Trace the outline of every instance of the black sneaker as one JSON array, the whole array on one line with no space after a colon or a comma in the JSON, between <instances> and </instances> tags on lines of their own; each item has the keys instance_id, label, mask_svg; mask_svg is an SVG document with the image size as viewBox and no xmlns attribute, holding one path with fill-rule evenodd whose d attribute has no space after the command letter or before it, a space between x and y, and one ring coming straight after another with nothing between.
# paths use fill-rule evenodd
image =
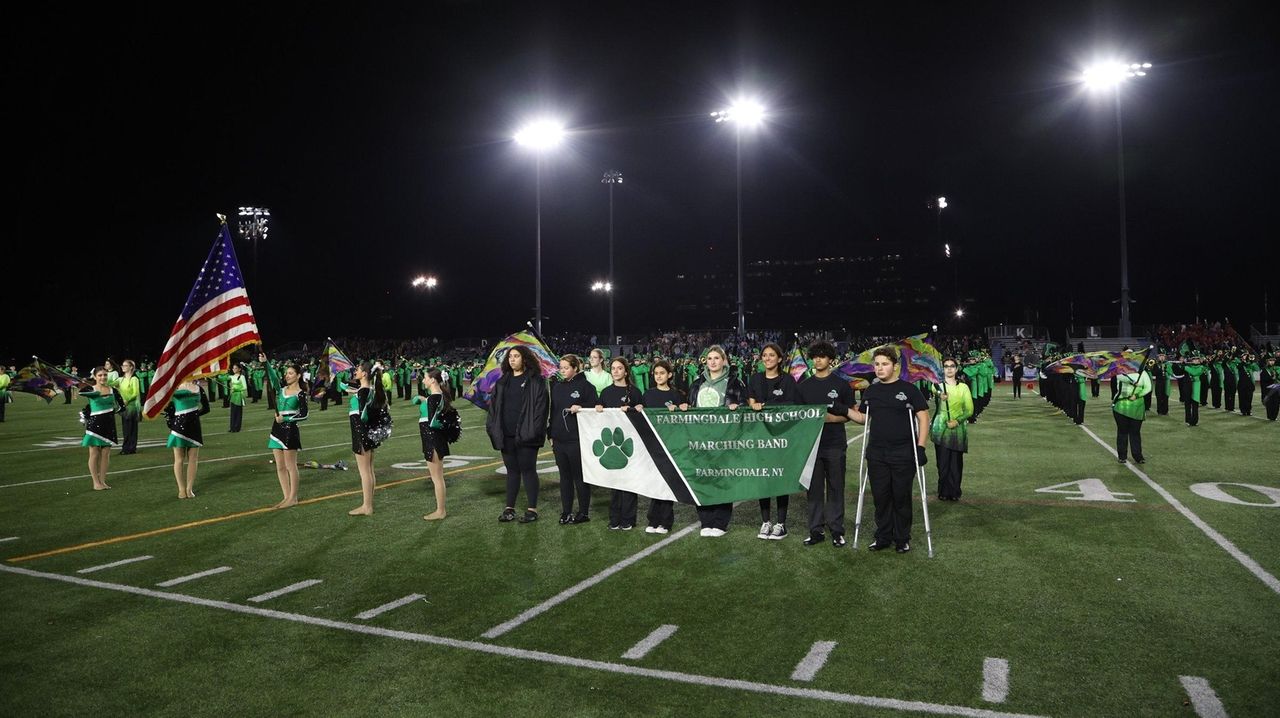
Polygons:
<instances>
[{"instance_id":1,"label":"black sneaker","mask_svg":"<svg viewBox=\"0 0 1280 718\"><path fill-rule=\"evenodd\" d=\"M900 554L909 552L911 551L911 547L909 542L904 542L897 545L896 552Z\"/></svg>"},{"instance_id":2,"label":"black sneaker","mask_svg":"<svg viewBox=\"0 0 1280 718\"><path fill-rule=\"evenodd\" d=\"M832 545L837 548L841 548L846 546L847 542L843 534L833 534Z\"/></svg>"},{"instance_id":3,"label":"black sneaker","mask_svg":"<svg viewBox=\"0 0 1280 718\"><path fill-rule=\"evenodd\" d=\"M1146 462L1144 458L1138 458L1140 459L1136 459L1136 463L1139 464L1145 464Z\"/></svg>"},{"instance_id":4,"label":"black sneaker","mask_svg":"<svg viewBox=\"0 0 1280 718\"><path fill-rule=\"evenodd\" d=\"M538 513L531 509L527 509L523 515L518 519L519 523L525 524L534 522L538 520Z\"/></svg>"},{"instance_id":5,"label":"black sneaker","mask_svg":"<svg viewBox=\"0 0 1280 718\"><path fill-rule=\"evenodd\" d=\"M1118 459L1118 463L1122 464L1126 464L1127 462L1125 458L1121 457L1119 458Z\"/></svg>"},{"instance_id":6,"label":"black sneaker","mask_svg":"<svg viewBox=\"0 0 1280 718\"><path fill-rule=\"evenodd\" d=\"M620 529L624 531L629 531L634 529L634 524L624 524L620 526Z\"/></svg>"},{"instance_id":7,"label":"black sneaker","mask_svg":"<svg viewBox=\"0 0 1280 718\"><path fill-rule=\"evenodd\" d=\"M891 544L887 542L881 542L877 539L867 546L868 551L879 551L888 548Z\"/></svg>"},{"instance_id":8,"label":"black sneaker","mask_svg":"<svg viewBox=\"0 0 1280 718\"><path fill-rule=\"evenodd\" d=\"M570 524L581 524L589 522L591 520L588 514L584 513L579 513L571 516Z\"/></svg>"},{"instance_id":9,"label":"black sneaker","mask_svg":"<svg viewBox=\"0 0 1280 718\"><path fill-rule=\"evenodd\" d=\"M498 522L507 522L514 521L516 518L515 512L513 508L505 508L498 518Z\"/></svg>"},{"instance_id":10,"label":"black sneaker","mask_svg":"<svg viewBox=\"0 0 1280 718\"><path fill-rule=\"evenodd\" d=\"M568 513L561 513L558 523L561 525L565 525L572 522L572 514Z\"/></svg>"},{"instance_id":11,"label":"black sneaker","mask_svg":"<svg viewBox=\"0 0 1280 718\"><path fill-rule=\"evenodd\" d=\"M819 532L811 532L810 536L803 540L803 545L808 546L818 545L825 541L825 537L823 533Z\"/></svg>"}]
</instances>

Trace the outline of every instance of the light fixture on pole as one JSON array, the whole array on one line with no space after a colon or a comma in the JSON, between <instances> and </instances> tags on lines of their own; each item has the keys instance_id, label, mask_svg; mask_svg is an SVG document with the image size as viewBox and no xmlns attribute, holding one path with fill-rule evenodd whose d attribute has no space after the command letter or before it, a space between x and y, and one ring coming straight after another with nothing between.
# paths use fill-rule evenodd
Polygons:
<instances>
[{"instance_id":1,"label":"light fixture on pole","mask_svg":"<svg viewBox=\"0 0 1280 718\"><path fill-rule=\"evenodd\" d=\"M428 290L434 290L438 285L438 280L435 276L421 275L413 280L411 284L414 288L424 288Z\"/></svg>"},{"instance_id":2,"label":"light fixture on pole","mask_svg":"<svg viewBox=\"0 0 1280 718\"><path fill-rule=\"evenodd\" d=\"M1116 125L1118 181L1118 201L1120 217L1120 229L1121 285L1119 334L1124 337L1131 336L1130 306L1131 302L1128 277L1127 244L1127 231L1121 101L1120 86L1126 81L1146 76L1152 64L1148 62L1107 62L1090 67L1083 72L1082 80L1090 89L1099 90L1111 89L1114 94Z\"/></svg>"},{"instance_id":3,"label":"light fixture on pole","mask_svg":"<svg viewBox=\"0 0 1280 718\"><path fill-rule=\"evenodd\" d=\"M728 108L709 113L716 123L731 122L735 125L736 145L735 149L736 165L737 211L737 331L740 336L745 334L745 322L742 229L742 204L741 151L742 131L744 127L751 128L757 127L763 123L766 109L759 103L754 101L738 101Z\"/></svg>"},{"instance_id":4,"label":"light fixture on pole","mask_svg":"<svg viewBox=\"0 0 1280 718\"><path fill-rule=\"evenodd\" d=\"M564 130L561 124L552 120L539 120L523 127L513 136L516 143L529 148L535 153L535 183L536 229L535 296L535 312L534 329L537 334L542 335L542 287L541 264L541 170L543 153L560 144L564 136Z\"/></svg>"},{"instance_id":5,"label":"light fixture on pole","mask_svg":"<svg viewBox=\"0 0 1280 718\"><path fill-rule=\"evenodd\" d=\"M623 184L623 174L617 170L608 170L603 174L602 183L607 185L609 190L609 260L608 270L609 316L609 343L612 344L616 339L614 320L614 299L612 289L614 278L614 209L613 198L614 186Z\"/></svg>"},{"instance_id":6,"label":"light fixture on pole","mask_svg":"<svg viewBox=\"0 0 1280 718\"><path fill-rule=\"evenodd\" d=\"M257 249L258 241L266 239L269 232L270 210L265 208L243 206L238 208L238 216L241 218L238 223L238 229L241 237L251 242L253 251L253 270L255 283L258 277L258 253Z\"/></svg>"}]
</instances>

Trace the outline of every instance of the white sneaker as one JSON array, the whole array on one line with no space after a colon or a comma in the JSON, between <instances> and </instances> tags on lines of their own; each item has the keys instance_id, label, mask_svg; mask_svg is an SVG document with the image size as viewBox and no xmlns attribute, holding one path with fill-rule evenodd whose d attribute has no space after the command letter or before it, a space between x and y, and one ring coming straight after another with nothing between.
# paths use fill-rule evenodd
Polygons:
<instances>
[{"instance_id":1,"label":"white sneaker","mask_svg":"<svg viewBox=\"0 0 1280 718\"><path fill-rule=\"evenodd\" d=\"M772 526L771 532L769 538L773 540L781 540L785 538L788 533L783 523L777 523Z\"/></svg>"},{"instance_id":2,"label":"white sneaker","mask_svg":"<svg viewBox=\"0 0 1280 718\"><path fill-rule=\"evenodd\" d=\"M657 533L656 527L651 526L647 526L645 530L645 533L650 534Z\"/></svg>"},{"instance_id":3,"label":"white sneaker","mask_svg":"<svg viewBox=\"0 0 1280 718\"><path fill-rule=\"evenodd\" d=\"M646 532L657 534L666 534L669 532L667 528L660 526L656 526L654 527L650 527L646 529Z\"/></svg>"},{"instance_id":4,"label":"white sneaker","mask_svg":"<svg viewBox=\"0 0 1280 718\"><path fill-rule=\"evenodd\" d=\"M718 528L703 528L700 533L700 536L717 538L725 535L726 531Z\"/></svg>"},{"instance_id":5,"label":"white sneaker","mask_svg":"<svg viewBox=\"0 0 1280 718\"><path fill-rule=\"evenodd\" d=\"M770 539L771 525L769 521L764 521L758 533L757 538L762 539Z\"/></svg>"}]
</instances>

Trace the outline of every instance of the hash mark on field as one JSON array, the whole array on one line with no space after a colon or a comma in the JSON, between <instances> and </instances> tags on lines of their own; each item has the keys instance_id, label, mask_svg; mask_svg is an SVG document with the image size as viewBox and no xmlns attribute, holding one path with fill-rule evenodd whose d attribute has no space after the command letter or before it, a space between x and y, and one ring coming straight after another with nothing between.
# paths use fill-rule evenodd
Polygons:
<instances>
[{"instance_id":1,"label":"hash mark on field","mask_svg":"<svg viewBox=\"0 0 1280 718\"><path fill-rule=\"evenodd\" d=\"M425 595L415 593L358 614L354 617L361 620L366 620L377 616L383 613L403 606L414 602L425 597Z\"/></svg>"},{"instance_id":2,"label":"hash mark on field","mask_svg":"<svg viewBox=\"0 0 1280 718\"><path fill-rule=\"evenodd\" d=\"M1179 676L1180 681L1190 699L1196 714L1202 718L1227 718L1227 714L1223 705L1206 678L1191 676Z\"/></svg>"},{"instance_id":3,"label":"hash mark on field","mask_svg":"<svg viewBox=\"0 0 1280 718\"><path fill-rule=\"evenodd\" d=\"M0 538L0 543L18 540L21 537L15 536Z\"/></svg>"},{"instance_id":4,"label":"hash mark on field","mask_svg":"<svg viewBox=\"0 0 1280 718\"><path fill-rule=\"evenodd\" d=\"M622 655L621 658L636 660L641 659L661 643L675 633L679 629L677 625L664 624L652 632L646 637L637 643Z\"/></svg>"},{"instance_id":5,"label":"hash mark on field","mask_svg":"<svg viewBox=\"0 0 1280 718\"><path fill-rule=\"evenodd\" d=\"M791 680L806 681L812 681L818 672L824 666L832 651L838 644L834 641L818 641L813 644L809 652L797 665L791 676Z\"/></svg>"},{"instance_id":6,"label":"hash mark on field","mask_svg":"<svg viewBox=\"0 0 1280 718\"><path fill-rule=\"evenodd\" d=\"M989 702L1002 703L1006 700L1009 688L1008 680L1009 665L1007 659L991 658L985 658L983 666L983 676L982 699Z\"/></svg>"},{"instance_id":7,"label":"hash mark on field","mask_svg":"<svg viewBox=\"0 0 1280 718\"><path fill-rule=\"evenodd\" d=\"M252 597L246 600L256 603L259 603L321 583L323 580L315 579L309 579L272 591Z\"/></svg>"},{"instance_id":8,"label":"hash mark on field","mask_svg":"<svg viewBox=\"0 0 1280 718\"><path fill-rule=\"evenodd\" d=\"M511 620L494 627L482 634L483 638L492 639L504 634L600 582L612 575L692 532L700 524L694 523L635 554L605 569L593 576L565 590L542 603L527 610Z\"/></svg>"},{"instance_id":9,"label":"hash mark on field","mask_svg":"<svg viewBox=\"0 0 1280 718\"><path fill-rule=\"evenodd\" d=\"M154 556L146 555L117 561L105 564L90 567L78 570L77 573L81 574L85 574L119 566L152 559Z\"/></svg>"},{"instance_id":10,"label":"hash mark on field","mask_svg":"<svg viewBox=\"0 0 1280 718\"><path fill-rule=\"evenodd\" d=\"M769 695L782 696L902 711L981 718L1038 718L1042 717L963 706L853 694L666 670L660 670L498 645L334 620L137 587L21 568L0 563L0 572L32 577L220 610L226 612L285 621L322 628L528 661L702 687Z\"/></svg>"},{"instance_id":11,"label":"hash mark on field","mask_svg":"<svg viewBox=\"0 0 1280 718\"><path fill-rule=\"evenodd\" d=\"M217 574L232 570L231 567L223 566L204 571L172 579L155 584L160 587L169 587L208 576Z\"/></svg>"}]
</instances>

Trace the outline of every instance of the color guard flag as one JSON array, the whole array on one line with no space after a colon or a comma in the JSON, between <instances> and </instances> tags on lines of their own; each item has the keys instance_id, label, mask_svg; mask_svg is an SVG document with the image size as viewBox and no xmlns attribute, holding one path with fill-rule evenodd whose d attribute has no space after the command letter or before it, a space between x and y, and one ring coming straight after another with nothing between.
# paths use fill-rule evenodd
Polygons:
<instances>
[{"instance_id":1,"label":"color guard flag","mask_svg":"<svg viewBox=\"0 0 1280 718\"><path fill-rule=\"evenodd\" d=\"M224 220L219 233L172 330L157 364L143 408L143 415L150 420L158 416L170 400L178 385L190 379L198 379L218 373L227 363L229 355L238 349L261 341L227 225Z\"/></svg>"},{"instance_id":2,"label":"color guard flag","mask_svg":"<svg viewBox=\"0 0 1280 718\"><path fill-rule=\"evenodd\" d=\"M331 375L335 376L340 373L346 371L350 371L354 365L348 357L336 347L336 345L330 337L323 353L330 369Z\"/></svg>"},{"instance_id":3,"label":"color guard flag","mask_svg":"<svg viewBox=\"0 0 1280 718\"><path fill-rule=\"evenodd\" d=\"M12 383L11 390L26 393L30 393L45 399L47 403L51 402L59 391L68 392L76 386L84 382L54 366L45 362L37 357L33 356L31 364L19 370Z\"/></svg>"},{"instance_id":4,"label":"color guard flag","mask_svg":"<svg viewBox=\"0 0 1280 718\"><path fill-rule=\"evenodd\" d=\"M509 350L516 346L527 346L538 359L541 376L548 379L556 375L559 369L559 363L548 346L531 330L523 330L508 336L496 344L468 393L464 393L464 398L487 412L494 388L502 375L501 362L505 360Z\"/></svg>"}]
</instances>

